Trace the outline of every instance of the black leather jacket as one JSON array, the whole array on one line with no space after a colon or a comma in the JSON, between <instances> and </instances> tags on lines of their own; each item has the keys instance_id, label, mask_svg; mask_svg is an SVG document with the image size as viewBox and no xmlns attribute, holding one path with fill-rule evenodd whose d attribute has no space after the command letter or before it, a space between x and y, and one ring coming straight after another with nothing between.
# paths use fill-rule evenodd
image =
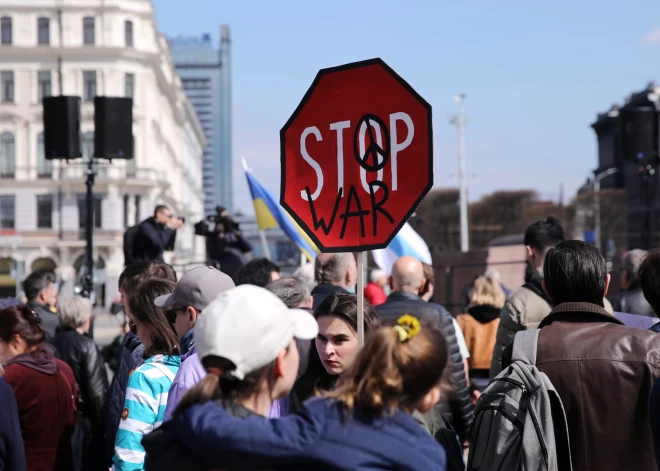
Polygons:
<instances>
[{"instance_id":1,"label":"black leather jacket","mask_svg":"<svg viewBox=\"0 0 660 471\"><path fill-rule=\"evenodd\" d=\"M424 301L415 294L402 291L395 291L389 295L386 302L375 307L383 324L393 324L402 314L410 314L416 317L421 321L429 323L442 331L446 338L449 350L450 361L447 367L449 371L451 384L454 394L448 398L443 398L435 409L443 415L454 427L462 439L468 439L471 426L473 410L462 357L459 349L451 315L445 308L438 304ZM439 428L442 421L441 417L436 417L436 424Z\"/></svg>"},{"instance_id":2,"label":"black leather jacket","mask_svg":"<svg viewBox=\"0 0 660 471\"><path fill-rule=\"evenodd\" d=\"M94 340L74 330L67 329L58 331L53 342L58 350L61 359L69 365L73 371L79 390L79 408L82 416L90 421L93 430L102 432L105 421L104 405L107 397L108 385L107 374L102 356Z\"/></svg>"}]
</instances>

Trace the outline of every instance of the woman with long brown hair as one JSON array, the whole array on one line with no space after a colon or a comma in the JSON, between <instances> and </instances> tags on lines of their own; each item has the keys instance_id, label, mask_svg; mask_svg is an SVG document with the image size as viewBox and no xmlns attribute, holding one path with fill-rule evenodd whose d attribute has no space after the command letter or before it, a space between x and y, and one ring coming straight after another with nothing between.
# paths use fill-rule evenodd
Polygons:
<instances>
[{"instance_id":1,"label":"woman with long brown hair","mask_svg":"<svg viewBox=\"0 0 660 471\"><path fill-rule=\"evenodd\" d=\"M142 437L156 428L162 423L167 402L167 394L180 365L178 338L173 326L168 322L165 312L154 305L154 300L160 296L170 294L176 287L176 283L166 280L152 280L144 283L130 299L128 315L132 332L138 336L145 348L145 361L129 377L123 411L115 444L115 455L113 459L113 467L116 471L139 470L144 469L144 449L141 443Z\"/></svg>"},{"instance_id":2,"label":"woman with long brown hair","mask_svg":"<svg viewBox=\"0 0 660 471\"><path fill-rule=\"evenodd\" d=\"M0 363L4 368L3 380L11 386L16 396L21 432L24 442L26 465L28 470L42 471L69 471L74 469L71 441L76 421L76 403L78 394L75 377L70 367L65 363L54 357L53 349L45 344L46 334L38 315L25 305L19 305L0 310Z\"/></svg>"},{"instance_id":3,"label":"woman with long brown hair","mask_svg":"<svg viewBox=\"0 0 660 471\"><path fill-rule=\"evenodd\" d=\"M394 327L382 327L372 332L350 366L339 378L333 391L309 401L294 415L270 421L252 418L237 420L212 403L192 406L175 419L175 428L179 438L187 448L213 467L247 469L328 470L445 470L446 460L444 449L410 416L415 411L428 412L440 398L440 384L447 361L447 345L442 333L431 327L421 326L416 318L404 314Z\"/></svg>"},{"instance_id":4,"label":"woman with long brown hair","mask_svg":"<svg viewBox=\"0 0 660 471\"><path fill-rule=\"evenodd\" d=\"M309 349L307 369L296 383L294 390L297 401L301 403L313 396L318 391L331 391L339 377L350 365L358 352L357 325L357 295L347 293L332 293L318 306L314 313L319 326L319 334ZM377 314L369 302L364 302L365 336L378 326L380 322Z\"/></svg>"}]
</instances>

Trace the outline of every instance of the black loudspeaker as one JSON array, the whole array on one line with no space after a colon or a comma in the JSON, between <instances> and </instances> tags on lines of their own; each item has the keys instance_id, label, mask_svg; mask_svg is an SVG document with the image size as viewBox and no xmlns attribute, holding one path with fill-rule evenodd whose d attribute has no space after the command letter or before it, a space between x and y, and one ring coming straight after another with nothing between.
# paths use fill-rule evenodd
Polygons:
<instances>
[{"instance_id":1,"label":"black loudspeaker","mask_svg":"<svg viewBox=\"0 0 660 471\"><path fill-rule=\"evenodd\" d=\"M81 151L80 130L80 98L68 96L55 96L43 98L44 145L45 158L49 160L60 159L72 159L82 157Z\"/></svg>"},{"instance_id":2,"label":"black loudspeaker","mask_svg":"<svg viewBox=\"0 0 660 471\"><path fill-rule=\"evenodd\" d=\"M96 96L95 101L95 115L94 154L96 158L117 159L133 159L133 100L129 98L101 97Z\"/></svg>"},{"instance_id":3,"label":"black loudspeaker","mask_svg":"<svg viewBox=\"0 0 660 471\"><path fill-rule=\"evenodd\" d=\"M623 158L628 161L646 164L654 162L658 159L658 113L654 107L639 107L641 108L621 109L622 141Z\"/></svg>"}]
</instances>

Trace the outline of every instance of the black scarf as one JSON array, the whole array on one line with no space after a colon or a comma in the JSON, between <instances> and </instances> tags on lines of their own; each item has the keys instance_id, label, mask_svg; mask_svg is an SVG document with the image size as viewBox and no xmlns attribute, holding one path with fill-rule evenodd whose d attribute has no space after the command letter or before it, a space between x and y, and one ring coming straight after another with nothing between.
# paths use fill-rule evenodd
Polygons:
<instances>
[{"instance_id":1,"label":"black scarf","mask_svg":"<svg viewBox=\"0 0 660 471\"><path fill-rule=\"evenodd\" d=\"M468 313L476 320L482 324L486 324L500 317L501 309L491 305L476 305L478 306L473 306L468 309Z\"/></svg>"}]
</instances>

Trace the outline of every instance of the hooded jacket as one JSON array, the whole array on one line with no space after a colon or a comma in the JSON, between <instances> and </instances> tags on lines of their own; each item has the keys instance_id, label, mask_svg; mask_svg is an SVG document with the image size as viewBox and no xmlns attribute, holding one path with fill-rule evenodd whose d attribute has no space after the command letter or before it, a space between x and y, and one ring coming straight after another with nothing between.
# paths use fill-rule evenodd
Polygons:
<instances>
[{"instance_id":1,"label":"hooded jacket","mask_svg":"<svg viewBox=\"0 0 660 471\"><path fill-rule=\"evenodd\" d=\"M278 420L266 420L260 417L233 418L221 408L212 403L192 407L174 420L179 439L198 457L219 468L256 469L357 471L376 470L419 471L444 471L446 467L445 452L435 439L408 414L400 410L374 419L357 409L348 418L338 403L324 398L316 398L306 402L298 413Z\"/></svg>"},{"instance_id":2,"label":"hooded jacket","mask_svg":"<svg viewBox=\"0 0 660 471\"><path fill-rule=\"evenodd\" d=\"M12 359L5 369L3 378L12 388L15 394L25 450L27 469L31 471L70 471L73 467L71 440L76 420L77 387L73 373L67 364L55 358L51 347L44 346L33 353L20 355Z\"/></svg>"},{"instance_id":3,"label":"hooded jacket","mask_svg":"<svg viewBox=\"0 0 660 471\"><path fill-rule=\"evenodd\" d=\"M489 305L480 305L469 308L467 314L462 314L457 317L457 321L464 336L470 355L468 359L469 370L489 370L491 363L497 330L500 322L500 309Z\"/></svg>"}]
</instances>

